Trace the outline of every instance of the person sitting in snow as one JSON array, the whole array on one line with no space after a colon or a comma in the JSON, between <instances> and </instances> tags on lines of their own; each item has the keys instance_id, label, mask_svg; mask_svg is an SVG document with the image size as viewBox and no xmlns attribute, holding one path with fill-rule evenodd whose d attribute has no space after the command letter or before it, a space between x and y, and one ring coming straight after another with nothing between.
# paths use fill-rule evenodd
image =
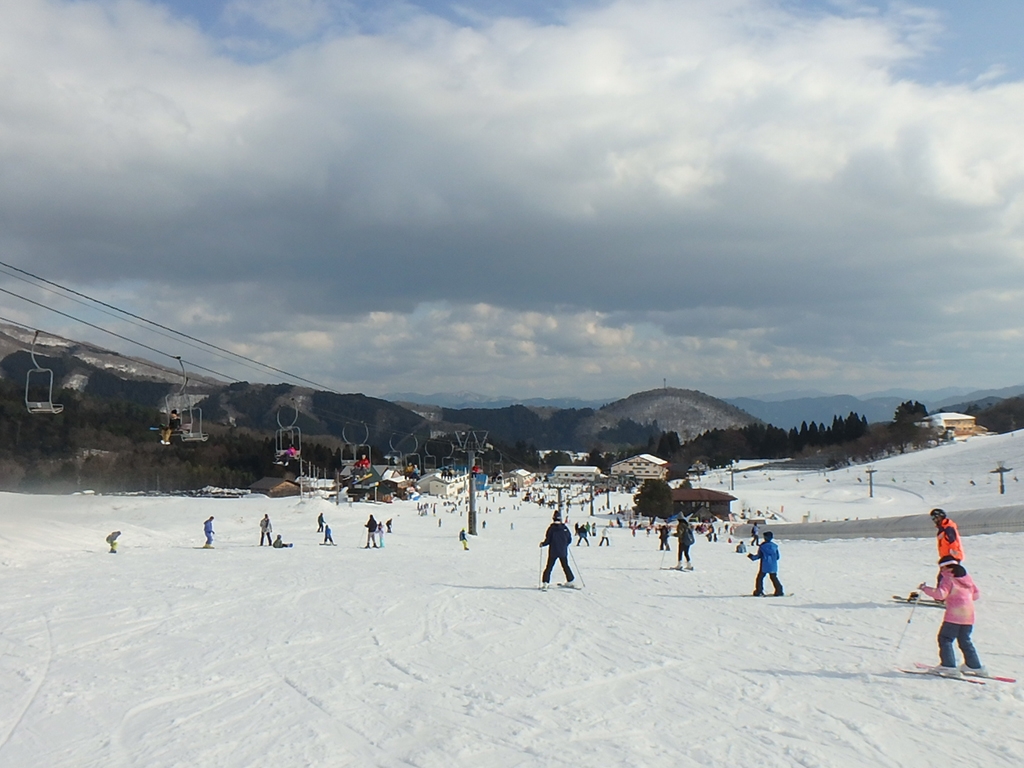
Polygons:
<instances>
[{"instance_id":1,"label":"person sitting in snow","mask_svg":"<svg viewBox=\"0 0 1024 768\"><path fill-rule=\"evenodd\" d=\"M291 543L283 543L281 534L277 534L271 546L274 548L290 548L294 545Z\"/></svg>"}]
</instances>

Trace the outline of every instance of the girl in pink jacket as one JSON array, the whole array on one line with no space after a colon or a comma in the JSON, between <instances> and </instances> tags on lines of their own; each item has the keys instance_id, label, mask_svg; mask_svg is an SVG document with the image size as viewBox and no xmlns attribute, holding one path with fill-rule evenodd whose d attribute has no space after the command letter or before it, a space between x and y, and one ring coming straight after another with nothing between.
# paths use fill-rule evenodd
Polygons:
<instances>
[{"instance_id":1,"label":"girl in pink jacket","mask_svg":"<svg viewBox=\"0 0 1024 768\"><path fill-rule=\"evenodd\" d=\"M964 674L987 677L987 671L981 663L971 639L975 615L973 602L978 599L980 592L971 577L955 558L945 557L940 562L940 577L938 586L934 588L922 583L918 588L934 600L945 601L946 611L938 635L940 666L932 668L938 675L957 676ZM957 668L953 644L955 639L964 657L965 664Z\"/></svg>"}]
</instances>

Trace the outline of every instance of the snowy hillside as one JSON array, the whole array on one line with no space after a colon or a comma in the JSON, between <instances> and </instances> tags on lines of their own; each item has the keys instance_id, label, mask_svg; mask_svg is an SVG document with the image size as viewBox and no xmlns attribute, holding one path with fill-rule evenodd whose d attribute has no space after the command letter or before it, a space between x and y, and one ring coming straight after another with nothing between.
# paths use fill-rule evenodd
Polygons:
<instances>
[{"instance_id":1,"label":"snowy hillside","mask_svg":"<svg viewBox=\"0 0 1024 768\"><path fill-rule=\"evenodd\" d=\"M734 507L775 514L790 522L799 522L806 516L811 521L875 518L927 513L934 506L954 511L1024 504L1024 483L1017 478L1024 477L1024 431L1000 435L984 436L835 471L792 471L781 469L745 469L735 472L734 490L729 491L731 479L728 470L718 470L702 478L701 486L728 491L740 500ZM1005 494L1000 496L998 475L991 473L1000 463L1015 470L1005 474ZM873 476L874 498L869 498L869 467L877 470ZM746 461L741 468L762 463Z\"/></svg>"},{"instance_id":2,"label":"snowy hillside","mask_svg":"<svg viewBox=\"0 0 1024 768\"><path fill-rule=\"evenodd\" d=\"M400 766L723 766L1017 766L1024 763L1024 694L1018 686L994 682L983 685L901 674L896 667L935 660L939 610L907 608L888 599L934 577L934 542L922 539L782 543L781 577L791 597L749 598L756 567L726 542L697 541L692 573L660 569L675 560L658 552L656 537L613 530L610 547L572 547L584 590L536 590L548 510L501 497L481 502L486 528L461 551L458 513L417 516L414 504L334 506L324 501L97 497L33 497L2 494L0 510L0 766L76 766ZM1024 647L1020 638L1022 534L970 537L969 565L983 592L975 638L983 661L1000 674L1024 675ZM368 513L395 523L385 549L363 549ZM278 550L256 547L263 513L295 548ZM315 517L324 512L338 547L320 546ZM216 549L202 551L202 521L215 515ZM121 552L107 555L104 535L121 529ZM932 473L952 489L967 475ZM907 477L926 474L905 457Z\"/></svg>"}]
</instances>

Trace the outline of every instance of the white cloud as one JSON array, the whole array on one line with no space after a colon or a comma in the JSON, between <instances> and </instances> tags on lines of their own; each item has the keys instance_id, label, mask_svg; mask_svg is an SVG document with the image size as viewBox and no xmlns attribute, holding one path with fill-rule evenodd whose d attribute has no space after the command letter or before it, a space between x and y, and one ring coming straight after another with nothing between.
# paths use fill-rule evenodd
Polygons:
<instances>
[{"instance_id":1,"label":"white cloud","mask_svg":"<svg viewBox=\"0 0 1024 768\"><path fill-rule=\"evenodd\" d=\"M776 377L826 386L980 382L1006 385L1024 377L1001 363L1003 344L1017 344L1011 302L979 301L954 316L943 310L968 297L1020 286L1023 84L925 85L895 77L893 69L935 46L935 14L800 14L763 0L616 3L571 11L560 26L504 18L467 27L409 11L373 34L336 24L344 3L233 0L226 14L307 41L258 64L231 59L216 39L148 4L7 0L0 35L0 240L11 257L46 274L96 288L135 280L151 294L188 296L172 315L194 333L264 350L264 357L377 391L426 386L510 391L516 381L531 394L616 394L658 382L667 369L690 385L734 392ZM941 352L943 334L973 330L972 345L952 368ZM377 356L348 347L358 334L374 342ZM288 344L281 330L309 335ZM317 360L324 349L346 363Z\"/></svg>"}]
</instances>

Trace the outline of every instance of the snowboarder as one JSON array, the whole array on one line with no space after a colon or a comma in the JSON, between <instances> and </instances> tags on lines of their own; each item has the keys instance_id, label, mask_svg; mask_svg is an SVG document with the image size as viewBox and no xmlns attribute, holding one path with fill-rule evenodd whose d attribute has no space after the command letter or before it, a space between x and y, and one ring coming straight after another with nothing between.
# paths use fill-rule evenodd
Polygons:
<instances>
[{"instance_id":1,"label":"snowboarder","mask_svg":"<svg viewBox=\"0 0 1024 768\"><path fill-rule=\"evenodd\" d=\"M371 543L374 548L378 547L376 540L376 533L378 526L378 524L373 515L371 514L365 526L368 532L367 538L367 542L364 548L371 548Z\"/></svg>"},{"instance_id":2,"label":"snowboarder","mask_svg":"<svg viewBox=\"0 0 1024 768\"><path fill-rule=\"evenodd\" d=\"M317 523L318 521L318 528L317 532L322 533L324 530L325 522L323 513L321 512L318 516Z\"/></svg>"},{"instance_id":3,"label":"snowboarder","mask_svg":"<svg viewBox=\"0 0 1024 768\"><path fill-rule=\"evenodd\" d=\"M966 570L954 557L946 556L940 562L940 579L938 587L934 588L922 583L918 588L934 600L945 601L946 609L938 635L940 665L931 669L935 673L944 676L957 677L963 674L978 676L988 676L987 669L982 665L971 639L975 615L973 602L980 596L980 591ZM955 639L964 657L965 663L957 669L953 643Z\"/></svg>"},{"instance_id":4,"label":"snowboarder","mask_svg":"<svg viewBox=\"0 0 1024 768\"><path fill-rule=\"evenodd\" d=\"M683 568L683 563L684 557L686 562L685 570L693 570L689 554L689 549L695 542L695 536L689 523L684 517L680 517L677 525L676 536L678 539L678 547L677 568Z\"/></svg>"},{"instance_id":5,"label":"snowboarder","mask_svg":"<svg viewBox=\"0 0 1024 768\"><path fill-rule=\"evenodd\" d=\"M556 561L560 562L565 575L567 584L573 584L574 576L568 564L568 548L572 541L572 535L569 529L561 520L560 512L555 512L552 521L546 532L545 539L540 543L540 547L549 546L547 563L542 575L543 589L547 589L550 582L550 576Z\"/></svg>"},{"instance_id":6,"label":"snowboarder","mask_svg":"<svg viewBox=\"0 0 1024 768\"><path fill-rule=\"evenodd\" d=\"M117 553L117 539L121 533L120 531L114 531L108 535L105 539L110 548L108 553Z\"/></svg>"},{"instance_id":7,"label":"snowboarder","mask_svg":"<svg viewBox=\"0 0 1024 768\"><path fill-rule=\"evenodd\" d=\"M465 529L461 529L459 536L459 541L462 543L464 551L468 551L468 538Z\"/></svg>"},{"instance_id":8,"label":"snowboarder","mask_svg":"<svg viewBox=\"0 0 1024 768\"><path fill-rule=\"evenodd\" d=\"M329 525L325 521L324 526L324 539L323 544L336 545L333 541L331 529Z\"/></svg>"},{"instance_id":9,"label":"snowboarder","mask_svg":"<svg viewBox=\"0 0 1024 768\"><path fill-rule=\"evenodd\" d=\"M780 555L778 547L773 540L773 532L767 531L764 535L764 541L759 545L757 554L748 554L748 559L760 561L759 570L753 596L764 596L763 583L765 576L769 576L774 587L774 596L784 596L783 587L777 576L778 562Z\"/></svg>"},{"instance_id":10,"label":"snowboarder","mask_svg":"<svg viewBox=\"0 0 1024 768\"><path fill-rule=\"evenodd\" d=\"M260 522L260 529L261 533L259 546L263 546L264 537L265 537L268 545L272 545L272 538L271 540L272 528L271 522L269 519L269 515L265 514L263 519Z\"/></svg>"},{"instance_id":11,"label":"snowboarder","mask_svg":"<svg viewBox=\"0 0 1024 768\"><path fill-rule=\"evenodd\" d=\"M282 540L282 535L278 534L271 545L274 548L290 548L294 545L291 543L284 543Z\"/></svg>"},{"instance_id":12,"label":"snowboarder","mask_svg":"<svg viewBox=\"0 0 1024 768\"><path fill-rule=\"evenodd\" d=\"M204 523L204 532L206 539L206 541L202 548L213 548L213 540L215 533L213 529L213 524L214 516L211 515Z\"/></svg>"}]
</instances>

